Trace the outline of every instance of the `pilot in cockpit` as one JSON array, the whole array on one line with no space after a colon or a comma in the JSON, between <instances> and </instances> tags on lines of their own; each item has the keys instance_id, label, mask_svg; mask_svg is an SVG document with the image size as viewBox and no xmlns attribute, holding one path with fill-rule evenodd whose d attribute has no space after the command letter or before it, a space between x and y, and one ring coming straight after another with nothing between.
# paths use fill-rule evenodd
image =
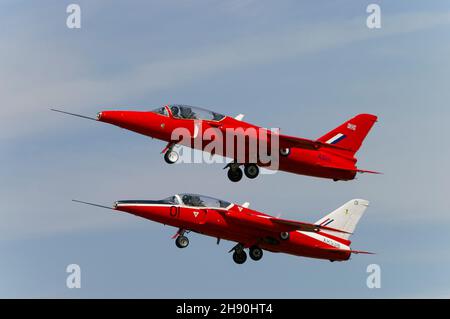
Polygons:
<instances>
[{"instance_id":1,"label":"pilot in cockpit","mask_svg":"<svg viewBox=\"0 0 450 319\"><path fill-rule=\"evenodd\" d=\"M181 117L185 119L196 119L195 113L194 113L190 107L183 106L185 107L181 107Z\"/></svg>"},{"instance_id":2,"label":"pilot in cockpit","mask_svg":"<svg viewBox=\"0 0 450 319\"><path fill-rule=\"evenodd\" d=\"M204 203L199 196L184 194L182 198L184 204L188 206L199 207L205 207Z\"/></svg>"}]
</instances>

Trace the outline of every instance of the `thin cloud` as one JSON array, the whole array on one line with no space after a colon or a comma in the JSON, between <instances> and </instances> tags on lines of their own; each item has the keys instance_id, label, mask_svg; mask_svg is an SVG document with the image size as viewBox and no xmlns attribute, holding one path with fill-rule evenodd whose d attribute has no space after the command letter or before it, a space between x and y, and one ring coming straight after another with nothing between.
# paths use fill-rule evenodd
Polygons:
<instances>
[{"instance_id":1,"label":"thin cloud","mask_svg":"<svg viewBox=\"0 0 450 319\"><path fill-rule=\"evenodd\" d=\"M24 52L48 52L49 56L43 64L30 54L24 64L30 66L26 78L21 80L11 67L6 67L0 78L3 110L1 136L6 139L30 133L37 129L45 130L49 124L47 118L39 113L50 107L62 105L77 105L86 109L98 103L111 104L127 96L176 88L181 85L223 72L232 72L237 69L299 57L321 51L346 45L360 41L371 40L382 37L398 35L450 24L450 13L408 13L384 17L382 30L370 30L366 27L364 17L359 17L338 25L330 23L284 29L239 39L226 43L174 54L168 58L147 62L105 79L98 79L80 74L84 63L83 59L70 52L61 52L57 50L44 50L41 43L26 43L14 49ZM51 61L59 61L58 65L63 69L55 73ZM18 123L27 123L26 127L17 128ZM47 73L54 76L47 79L41 75ZM2 65L10 62L3 58Z\"/></svg>"}]
</instances>

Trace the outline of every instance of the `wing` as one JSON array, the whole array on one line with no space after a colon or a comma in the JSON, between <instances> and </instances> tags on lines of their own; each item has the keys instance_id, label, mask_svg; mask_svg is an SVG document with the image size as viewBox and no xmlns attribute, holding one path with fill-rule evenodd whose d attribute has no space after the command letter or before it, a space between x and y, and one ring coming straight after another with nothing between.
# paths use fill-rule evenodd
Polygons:
<instances>
[{"instance_id":1,"label":"wing","mask_svg":"<svg viewBox=\"0 0 450 319\"><path fill-rule=\"evenodd\" d=\"M280 147L283 148L300 148L312 150L316 150L320 148L324 147L347 151L346 149L335 145L331 144L324 143L319 141L296 137L285 135L281 135L280 133L279 137Z\"/></svg>"},{"instance_id":2,"label":"wing","mask_svg":"<svg viewBox=\"0 0 450 319\"><path fill-rule=\"evenodd\" d=\"M314 150L320 148L320 143L316 143L315 141L307 139L295 137L284 135L279 135L280 146L283 148L290 148L294 147L299 148Z\"/></svg>"},{"instance_id":3,"label":"wing","mask_svg":"<svg viewBox=\"0 0 450 319\"><path fill-rule=\"evenodd\" d=\"M323 226L307 223L301 222L282 219L272 217L270 218L269 218L272 223L277 224L282 226L286 226L287 230L296 230L308 232L317 232L321 230L325 230L349 234L348 232L341 230L329 227Z\"/></svg>"}]
</instances>

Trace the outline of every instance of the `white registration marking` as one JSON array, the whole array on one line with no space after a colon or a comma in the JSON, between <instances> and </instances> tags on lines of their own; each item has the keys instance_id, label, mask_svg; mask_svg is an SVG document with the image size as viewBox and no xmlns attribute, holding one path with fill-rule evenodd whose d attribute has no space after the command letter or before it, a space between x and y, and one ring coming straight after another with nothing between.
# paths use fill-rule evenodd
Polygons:
<instances>
[{"instance_id":1,"label":"white registration marking","mask_svg":"<svg viewBox=\"0 0 450 319\"><path fill-rule=\"evenodd\" d=\"M325 243L333 247L343 250L350 250L350 247L327 237L319 234L317 233L311 232L297 231L303 234L313 238L317 240Z\"/></svg>"}]
</instances>

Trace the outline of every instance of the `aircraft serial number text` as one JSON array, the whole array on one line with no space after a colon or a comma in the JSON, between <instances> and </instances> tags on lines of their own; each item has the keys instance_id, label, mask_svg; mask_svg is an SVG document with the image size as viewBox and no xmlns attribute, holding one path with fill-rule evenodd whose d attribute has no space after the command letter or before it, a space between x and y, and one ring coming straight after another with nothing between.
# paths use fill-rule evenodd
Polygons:
<instances>
[{"instance_id":1,"label":"aircraft serial number text","mask_svg":"<svg viewBox=\"0 0 450 319\"><path fill-rule=\"evenodd\" d=\"M257 314L272 313L272 305L270 304L221 304L221 309L220 313L223 314Z\"/></svg>"},{"instance_id":2,"label":"aircraft serial number text","mask_svg":"<svg viewBox=\"0 0 450 319\"><path fill-rule=\"evenodd\" d=\"M182 305L177 306L176 313L179 314L194 314L201 315L204 317L208 317L208 315L212 313L223 314L264 314L273 313L272 304L263 304L265 303L253 304L225 303L220 304L218 308L210 305L192 305L187 303L183 303Z\"/></svg>"}]
</instances>

